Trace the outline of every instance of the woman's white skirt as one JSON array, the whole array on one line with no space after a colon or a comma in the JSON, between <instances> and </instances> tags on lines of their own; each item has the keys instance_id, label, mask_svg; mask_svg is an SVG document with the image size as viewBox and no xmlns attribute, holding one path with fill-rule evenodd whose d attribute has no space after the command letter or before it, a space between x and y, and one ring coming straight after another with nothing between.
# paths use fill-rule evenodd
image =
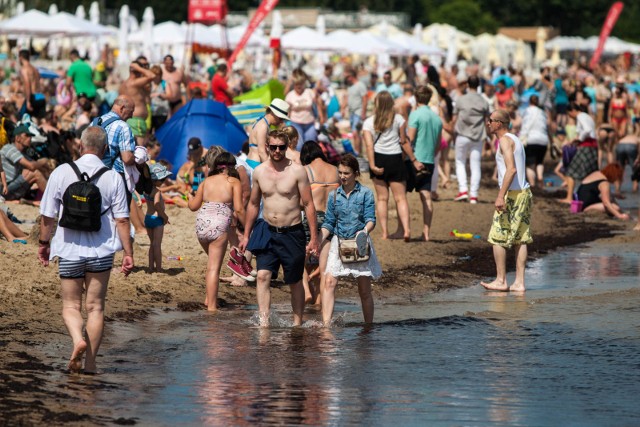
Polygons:
<instances>
[{"instance_id":1,"label":"woman's white skirt","mask_svg":"<svg viewBox=\"0 0 640 427\"><path fill-rule=\"evenodd\" d=\"M338 237L334 235L331 241L325 273L328 273L335 277L352 276L354 277L367 276L377 279L382 276L382 270L377 258L370 236L368 236L370 247L370 257L368 261L343 264L339 256L338 241Z\"/></svg>"}]
</instances>

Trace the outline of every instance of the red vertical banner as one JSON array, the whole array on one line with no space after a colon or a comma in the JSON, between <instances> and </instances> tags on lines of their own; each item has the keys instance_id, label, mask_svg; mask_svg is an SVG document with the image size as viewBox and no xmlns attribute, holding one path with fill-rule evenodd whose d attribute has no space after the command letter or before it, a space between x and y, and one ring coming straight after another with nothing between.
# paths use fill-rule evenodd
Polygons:
<instances>
[{"instance_id":1,"label":"red vertical banner","mask_svg":"<svg viewBox=\"0 0 640 427\"><path fill-rule=\"evenodd\" d=\"M225 21L227 12L227 4L226 0L189 0L188 7L188 22L191 23L197 23L196 22L210 25Z\"/></svg>"},{"instance_id":2,"label":"red vertical banner","mask_svg":"<svg viewBox=\"0 0 640 427\"><path fill-rule=\"evenodd\" d=\"M233 63L238 55L243 49L252 34L258 26L264 19L276 6L279 0L263 0L249 23L247 28L241 39L228 60L229 68Z\"/></svg>"},{"instance_id":3,"label":"red vertical banner","mask_svg":"<svg viewBox=\"0 0 640 427\"><path fill-rule=\"evenodd\" d=\"M606 41L609 36L623 9L624 5L622 2L615 2L611 7L608 13L604 24L601 31L597 48L594 52L590 62L590 67L591 69L595 68L599 61L605 46Z\"/></svg>"}]
</instances>

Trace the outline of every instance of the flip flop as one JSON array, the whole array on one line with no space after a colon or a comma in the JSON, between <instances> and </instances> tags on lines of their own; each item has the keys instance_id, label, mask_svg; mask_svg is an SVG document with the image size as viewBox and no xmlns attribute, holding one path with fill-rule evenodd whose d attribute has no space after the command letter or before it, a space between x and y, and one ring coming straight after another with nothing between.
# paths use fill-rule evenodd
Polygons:
<instances>
[{"instance_id":1,"label":"flip flop","mask_svg":"<svg viewBox=\"0 0 640 427\"><path fill-rule=\"evenodd\" d=\"M358 255L361 256L365 256L368 252L368 236L366 232L362 230L356 234L355 238L357 249Z\"/></svg>"},{"instance_id":2,"label":"flip flop","mask_svg":"<svg viewBox=\"0 0 640 427\"><path fill-rule=\"evenodd\" d=\"M18 243L26 245L27 243L27 241L23 239L15 239L14 238L13 243Z\"/></svg>"}]
</instances>

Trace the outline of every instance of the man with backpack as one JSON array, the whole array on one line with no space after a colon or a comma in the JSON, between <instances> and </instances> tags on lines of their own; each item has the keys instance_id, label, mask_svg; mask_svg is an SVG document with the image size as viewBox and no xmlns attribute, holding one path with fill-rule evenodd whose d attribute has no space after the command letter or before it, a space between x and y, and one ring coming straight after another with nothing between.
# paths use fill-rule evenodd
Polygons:
<instances>
[{"instance_id":1,"label":"man with backpack","mask_svg":"<svg viewBox=\"0 0 640 427\"><path fill-rule=\"evenodd\" d=\"M55 169L50 178L40 206L41 217L38 258L43 266L48 266L50 259L58 257L62 291L63 308L62 313L64 322L73 340L73 350L68 366L69 371L77 372L82 370L82 358L85 353L84 373L96 373L96 357L102 338L104 323L104 309L108 283L116 251L124 250L121 271L127 276L134 267L132 242L130 235L129 212L123 179L113 170L106 168L101 159L106 149L106 132L99 127L93 126L86 129L81 136L82 156L74 165L64 164ZM87 320L84 336L83 331L82 303L83 292L86 292L86 304ZM60 220L54 236L51 237L58 215Z\"/></svg>"},{"instance_id":2,"label":"man with backpack","mask_svg":"<svg viewBox=\"0 0 640 427\"><path fill-rule=\"evenodd\" d=\"M125 177L124 166L131 166L135 164L134 152L136 145L135 139L132 131L130 127L126 122L133 115L134 107L133 101L127 96L121 95L116 98L113 104L111 111L104 115L93 120L91 125L100 127L104 129L107 135L107 142L108 148L103 158L103 162L105 166L114 170L122 176L123 182ZM125 187L128 203L131 204L132 192Z\"/></svg>"}]
</instances>

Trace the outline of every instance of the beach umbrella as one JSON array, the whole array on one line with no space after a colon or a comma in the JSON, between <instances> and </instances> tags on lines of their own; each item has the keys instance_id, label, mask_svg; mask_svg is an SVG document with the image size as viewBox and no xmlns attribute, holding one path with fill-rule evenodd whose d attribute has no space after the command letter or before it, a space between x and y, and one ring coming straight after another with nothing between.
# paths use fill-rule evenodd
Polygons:
<instances>
[{"instance_id":1,"label":"beach umbrella","mask_svg":"<svg viewBox=\"0 0 640 427\"><path fill-rule=\"evenodd\" d=\"M536 41L535 56L535 60L539 63L544 62L547 58L545 46L545 42L547 38L547 32L543 27L539 27L536 33Z\"/></svg>"},{"instance_id":2,"label":"beach umbrella","mask_svg":"<svg viewBox=\"0 0 640 427\"><path fill-rule=\"evenodd\" d=\"M60 45L59 41L55 38L51 38L48 43L47 52L49 57L54 59L58 59L60 54ZM51 16L56 15L59 11L57 5L54 3L50 5L48 11L48 15Z\"/></svg>"},{"instance_id":3,"label":"beach umbrella","mask_svg":"<svg viewBox=\"0 0 640 427\"><path fill-rule=\"evenodd\" d=\"M226 150L233 154L240 152L243 144L248 137L244 129L224 104L208 99L194 99L182 107L163 125L156 132L156 136L163 146L159 158L168 160L177 168L186 161L188 150L187 143L190 138L199 137L205 148L215 145L221 146Z\"/></svg>"},{"instance_id":4,"label":"beach umbrella","mask_svg":"<svg viewBox=\"0 0 640 427\"><path fill-rule=\"evenodd\" d=\"M100 25L100 14L99 5L97 1L91 3L89 11L89 19L92 25ZM100 57L100 50L102 45L101 41L99 37L94 37L90 45L89 52L89 56L97 61Z\"/></svg>"},{"instance_id":5,"label":"beach umbrella","mask_svg":"<svg viewBox=\"0 0 640 427\"><path fill-rule=\"evenodd\" d=\"M143 51L145 56L151 61L155 61L154 48L154 21L155 19L153 9L150 7L146 7L143 14L142 29L144 36L143 43L144 49Z\"/></svg>"},{"instance_id":6,"label":"beach umbrella","mask_svg":"<svg viewBox=\"0 0 640 427\"><path fill-rule=\"evenodd\" d=\"M76 10L75 16L79 19L84 20L86 19L86 13L85 9L83 5L79 5Z\"/></svg>"},{"instance_id":7,"label":"beach umbrella","mask_svg":"<svg viewBox=\"0 0 640 427\"><path fill-rule=\"evenodd\" d=\"M121 7L119 14L119 22L120 24L118 36L119 44L119 51L117 59L118 64L123 65L128 65L129 61L128 51L127 53L128 46L129 20L129 6L126 4Z\"/></svg>"},{"instance_id":8,"label":"beach umbrella","mask_svg":"<svg viewBox=\"0 0 640 427\"><path fill-rule=\"evenodd\" d=\"M265 106L260 104L236 104L228 107L229 110L239 123L244 126L252 124L261 117L265 115Z\"/></svg>"}]
</instances>

